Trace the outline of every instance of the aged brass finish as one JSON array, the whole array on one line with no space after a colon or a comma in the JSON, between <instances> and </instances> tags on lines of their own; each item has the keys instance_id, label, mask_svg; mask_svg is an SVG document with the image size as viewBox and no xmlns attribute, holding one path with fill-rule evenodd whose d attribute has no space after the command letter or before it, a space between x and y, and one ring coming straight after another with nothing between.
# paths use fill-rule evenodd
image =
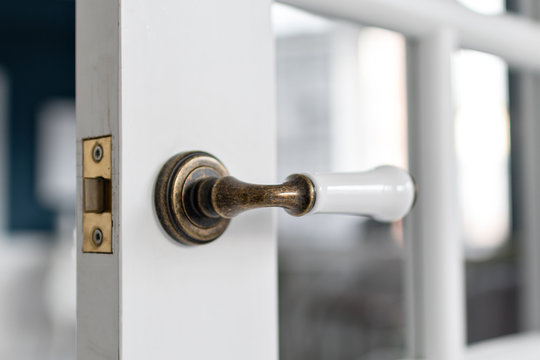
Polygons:
<instances>
[{"instance_id":1,"label":"aged brass finish","mask_svg":"<svg viewBox=\"0 0 540 360\"><path fill-rule=\"evenodd\" d=\"M292 215L301 216L310 211L315 201L315 192L311 180L304 175L296 174L289 176L284 184L274 185L255 185L242 182L230 176L222 163L216 158L205 152L196 151L179 154L171 158L163 167L157 179L155 190L155 206L158 217L163 227L172 238L184 244L203 244L213 241L225 231L231 218L247 210L264 207L282 207Z\"/></svg>"},{"instance_id":2,"label":"aged brass finish","mask_svg":"<svg viewBox=\"0 0 540 360\"><path fill-rule=\"evenodd\" d=\"M202 179L223 177L228 175L226 168L215 157L203 152L189 152L179 154L173 157L163 166L157 180L155 190L155 206L158 217L165 230L173 239L186 244L204 244L212 241L221 235L229 225L229 219L207 217L202 214L192 205L194 189Z\"/></svg>"},{"instance_id":3,"label":"aged brass finish","mask_svg":"<svg viewBox=\"0 0 540 360\"><path fill-rule=\"evenodd\" d=\"M111 136L103 137L83 140L83 174L84 178L94 178L101 177L105 179L111 179ZM98 162L94 157L94 149L96 145L100 145L103 151L101 158Z\"/></svg>"},{"instance_id":4,"label":"aged brass finish","mask_svg":"<svg viewBox=\"0 0 540 360\"><path fill-rule=\"evenodd\" d=\"M83 252L88 253L112 253L112 220L111 213L103 213L99 214L93 213L83 213ZM101 230L102 235L102 239L99 245L94 240L94 233L96 229Z\"/></svg>"},{"instance_id":5,"label":"aged brass finish","mask_svg":"<svg viewBox=\"0 0 540 360\"><path fill-rule=\"evenodd\" d=\"M111 152L111 136L101 137L102 138L83 139L83 248L83 252L88 253L112 253L112 176L111 165L112 161Z\"/></svg>"},{"instance_id":6,"label":"aged brass finish","mask_svg":"<svg viewBox=\"0 0 540 360\"><path fill-rule=\"evenodd\" d=\"M273 185L257 185L242 182L231 176L203 180L198 188L195 205L200 207L200 211L209 217L231 218L247 210L265 207L283 207L290 215L299 216L306 214L313 206L315 197L313 185L307 176L293 173L283 184Z\"/></svg>"}]
</instances>

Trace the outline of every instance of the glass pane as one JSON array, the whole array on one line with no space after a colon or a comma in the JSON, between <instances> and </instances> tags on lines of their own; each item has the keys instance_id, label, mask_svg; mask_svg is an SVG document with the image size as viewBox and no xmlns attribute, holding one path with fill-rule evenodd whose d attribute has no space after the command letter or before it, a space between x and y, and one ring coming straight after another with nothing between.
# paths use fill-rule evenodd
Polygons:
<instances>
[{"instance_id":1,"label":"glass pane","mask_svg":"<svg viewBox=\"0 0 540 360\"><path fill-rule=\"evenodd\" d=\"M359 171L383 164L391 164L407 168L407 145L405 40L401 35L385 30L326 19L277 4L273 9L276 38L279 174L280 180L293 172ZM280 298L280 342L282 359L397 359L404 354L404 308L402 272L402 223L380 224L363 218L328 215L294 218L279 212ZM536 266L526 262L521 250L524 246L522 223L523 196L518 197L524 174L517 170L522 161L514 132L516 121L522 121L513 114L510 119L509 97L519 103L518 94L509 84L507 63L494 56L478 52L461 50L453 57L457 175L466 270L467 338L469 343L523 331L528 318L522 305L531 290L523 288L523 272ZM497 0L476 11L497 13L504 11L502 1Z\"/></svg>"},{"instance_id":2,"label":"glass pane","mask_svg":"<svg viewBox=\"0 0 540 360\"><path fill-rule=\"evenodd\" d=\"M407 167L406 138L405 41L401 35L385 30L332 21L276 4L274 10L276 37L278 131L278 169L280 180L295 172L361 171L385 164ZM361 217L337 215L317 215L294 219L281 211L279 215L280 327L280 359L398 359L403 353L402 243L402 223L382 224Z\"/></svg>"}]
</instances>

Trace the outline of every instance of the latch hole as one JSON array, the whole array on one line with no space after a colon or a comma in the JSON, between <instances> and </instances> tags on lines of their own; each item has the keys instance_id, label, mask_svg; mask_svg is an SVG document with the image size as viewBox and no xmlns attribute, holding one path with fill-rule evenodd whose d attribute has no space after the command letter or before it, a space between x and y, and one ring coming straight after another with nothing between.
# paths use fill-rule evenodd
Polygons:
<instances>
[{"instance_id":1,"label":"latch hole","mask_svg":"<svg viewBox=\"0 0 540 360\"><path fill-rule=\"evenodd\" d=\"M84 178L84 212L97 213L111 212L111 205L112 201L111 197L112 191L111 187L112 185L110 179L106 179L102 177L95 178Z\"/></svg>"}]
</instances>

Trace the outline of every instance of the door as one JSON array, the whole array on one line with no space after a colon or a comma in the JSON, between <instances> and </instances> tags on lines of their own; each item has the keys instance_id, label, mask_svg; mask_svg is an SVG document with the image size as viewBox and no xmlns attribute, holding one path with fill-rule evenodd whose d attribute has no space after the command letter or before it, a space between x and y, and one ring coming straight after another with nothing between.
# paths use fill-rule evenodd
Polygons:
<instances>
[{"instance_id":1,"label":"door","mask_svg":"<svg viewBox=\"0 0 540 360\"><path fill-rule=\"evenodd\" d=\"M276 162L274 56L269 0L195 1L78 0L77 7L78 227L77 261L78 271L78 359L214 359L274 359L278 358L276 230L273 211L253 210L236 219L219 241L200 247L184 247L170 240L161 227L153 206L154 183L164 162L179 151L203 150L219 156L234 176L253 183L274 183ZM290 4L319 13L391 29L409 36L409 95L410 167L422 194L409 221L406 279L408 335L408 354L411 358L458 359L465 356L465 327L463 267L458 227L457 190L452 175L455 171L451 85L450 56L459 46L498 54L515 65L540 69L540 52L529 45L540 39L540 29L524 20L503 16L497 19L481 16L455 3L419 0L390 2L366 1L288 0ZM103 178L110 188L110 214L99 240L111 243L104 253L85 247L84 206L87 171L85 162L98 142L104 151L100 156L110 160L110 169ZM520 39L511 43L503 41L508 33L521 34Z\"/></svg>"},{"instance_id":2,"label":"door","mask_svg":"<svg viewBox=\"0 0 540 360\"><path fill-rule=\"evenodd\" d=\"M82 152L82 139L112 136L112 250L109 254L78 252L78 359L211 359L276 359L277 355L276 235L273 212L255 212L235 221L220 240L211 246L192 248L179 245L167 237L157 220L152 201L155 180L162 165L171 155L188 150L204 150L217 154L235 176L253 182L266 183L274 181L275 163L273 44L270 22L270 1L157 1L82 1L77 4L77 54L78 64L77 83L78 145ZM79 218L79 250L83 247L82 222ZM83 168L79 161L79 190L83 188Z\"/></svg>"}]
</instances>

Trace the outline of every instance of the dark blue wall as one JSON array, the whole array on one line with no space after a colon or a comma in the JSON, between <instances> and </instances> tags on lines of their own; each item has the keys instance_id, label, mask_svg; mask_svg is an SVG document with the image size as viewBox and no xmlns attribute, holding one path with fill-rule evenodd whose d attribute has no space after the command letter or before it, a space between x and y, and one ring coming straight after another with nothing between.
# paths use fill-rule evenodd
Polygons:
<instances>
[{"instance_id":1,"label":"dark blue wall","mask_svg":"<svg viewBox=\"0 0 540 360\"><path fill-rule=\"evenodd\" d=\"M37 113L42 105L50 98L75 98L75 1L57 0L22 0L12 1L0 0L0 65L7 73L9 83L8 136L9 141L8 182L8 231L51 231L53 227L54 213L40 205L36 197L35 186L36 152L36 137Z\"/></svg>"}]
</instances>

